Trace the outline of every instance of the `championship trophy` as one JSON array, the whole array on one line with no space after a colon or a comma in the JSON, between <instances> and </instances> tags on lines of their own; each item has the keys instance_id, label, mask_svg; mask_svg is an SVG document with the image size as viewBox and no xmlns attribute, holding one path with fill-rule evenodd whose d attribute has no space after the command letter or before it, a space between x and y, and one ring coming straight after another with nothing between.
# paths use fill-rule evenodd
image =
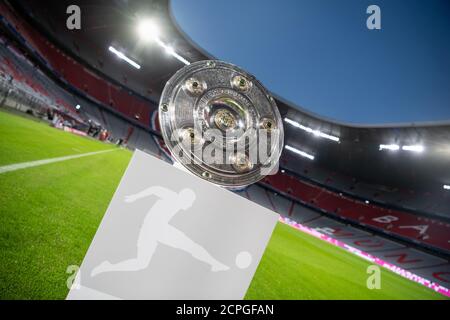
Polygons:
<instances>
[{"instance_id":1,"label":"championship trophy","mask_svg":"<svg viewBox=\"0 0 450 320\"><path fill-rule=\"evenodd\" d=\"M210 60L193 63L179 70L166 84L160 100L159 111L160 126L164 140L174 159L192 173L217 185L229 188L237 188L249 185L276 171L283 144L283 127L282 120L274 99L255 77L234 65L220 61Z\"/></svg>"}]
</instances>

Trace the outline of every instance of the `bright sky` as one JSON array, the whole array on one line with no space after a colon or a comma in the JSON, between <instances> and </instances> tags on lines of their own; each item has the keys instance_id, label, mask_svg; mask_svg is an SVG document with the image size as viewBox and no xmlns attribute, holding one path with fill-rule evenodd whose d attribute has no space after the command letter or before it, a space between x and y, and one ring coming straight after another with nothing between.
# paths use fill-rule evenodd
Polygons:
<instances>
[{"instance_id":1,"label":"bright sky","mask_svg":"<svg viewBox=\"0 0 450 320\"><path fill-rule=\"evenodd\" d=\"M220 1L194 0L172 0L171 4L174 17L184 32L198 45L217 58L238 65L255 75L272 92L316 114L344 122L369 124L450 120L450 1L446 0L341 0L284 0L280 1L260 0L224 0ZM368 30L366 26L366 8L374 3L381 8L381 30Z\"/></svg>"}]
</instances>

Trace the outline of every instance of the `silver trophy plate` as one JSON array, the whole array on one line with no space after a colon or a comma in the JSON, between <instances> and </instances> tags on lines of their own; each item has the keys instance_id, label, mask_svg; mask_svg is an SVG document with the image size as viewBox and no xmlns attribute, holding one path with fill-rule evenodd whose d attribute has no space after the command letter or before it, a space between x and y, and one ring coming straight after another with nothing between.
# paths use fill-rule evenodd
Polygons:
<instances>
[{"instance_id":1,"label":"silver trophy plate","mask_svg":"<svg viewBox=\"0 0 450 320\"><path fill-rule=\"evenodd\" d=\"M284 134L282 120L274 99L254 76L231 64L219 61L210 60L193 63L179 70L167 83L162 94L159 107L159 117L161 129L165 143L176 161L180 163L192 173L218 185L234 188L249 185L276 171L283 144Z\"/></svg>"}]
</instances>

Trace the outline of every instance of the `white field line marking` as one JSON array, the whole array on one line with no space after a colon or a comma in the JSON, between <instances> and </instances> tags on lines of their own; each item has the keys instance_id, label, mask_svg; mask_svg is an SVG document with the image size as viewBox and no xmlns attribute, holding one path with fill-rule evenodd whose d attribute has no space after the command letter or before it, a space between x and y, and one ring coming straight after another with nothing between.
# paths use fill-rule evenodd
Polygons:
<instances>
[{"instance_id":1,"label":"white field line marking","mask_svg":"<svg viewBox=\"0 0 450 320\"><path fill-rule=\"evenodd\" d=\"M40 160L27 162L13 164L0 167L0 174L13 171L49 164L63 161L70 160L83 157L90 156L113 151L120 150L118 149L111 149L107 150L86 153L54 158Z\"/></svg>"}]
</instances>

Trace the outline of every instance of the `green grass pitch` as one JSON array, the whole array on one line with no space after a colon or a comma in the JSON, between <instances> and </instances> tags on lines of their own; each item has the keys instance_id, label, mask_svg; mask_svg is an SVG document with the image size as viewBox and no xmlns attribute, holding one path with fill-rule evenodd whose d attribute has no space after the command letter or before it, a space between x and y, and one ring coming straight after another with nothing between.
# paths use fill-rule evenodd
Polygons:
<instances>
[{"instance_id":1,"label":"green grass pitch","mask_svg":"<svg viewBox=\"0 0 450 320\"><path fill-rule=\"evenodd\" d=\"M131 152L121 149L111 152L0 174L0 299L64 299L68 292L66 283L68 276L66 270L69 265L80 265L110 200L131 157ZM247 299L443 299L444 297L426 288L402 278L386 270L382 270L381 290L369 290L366 286L368 262L361 259L341 249L282 224L278 224L246 296ZM116 147L58 130L38 121L0 110L0 166L24 162L108 149Z\"/></svg>"}]
</instances>

